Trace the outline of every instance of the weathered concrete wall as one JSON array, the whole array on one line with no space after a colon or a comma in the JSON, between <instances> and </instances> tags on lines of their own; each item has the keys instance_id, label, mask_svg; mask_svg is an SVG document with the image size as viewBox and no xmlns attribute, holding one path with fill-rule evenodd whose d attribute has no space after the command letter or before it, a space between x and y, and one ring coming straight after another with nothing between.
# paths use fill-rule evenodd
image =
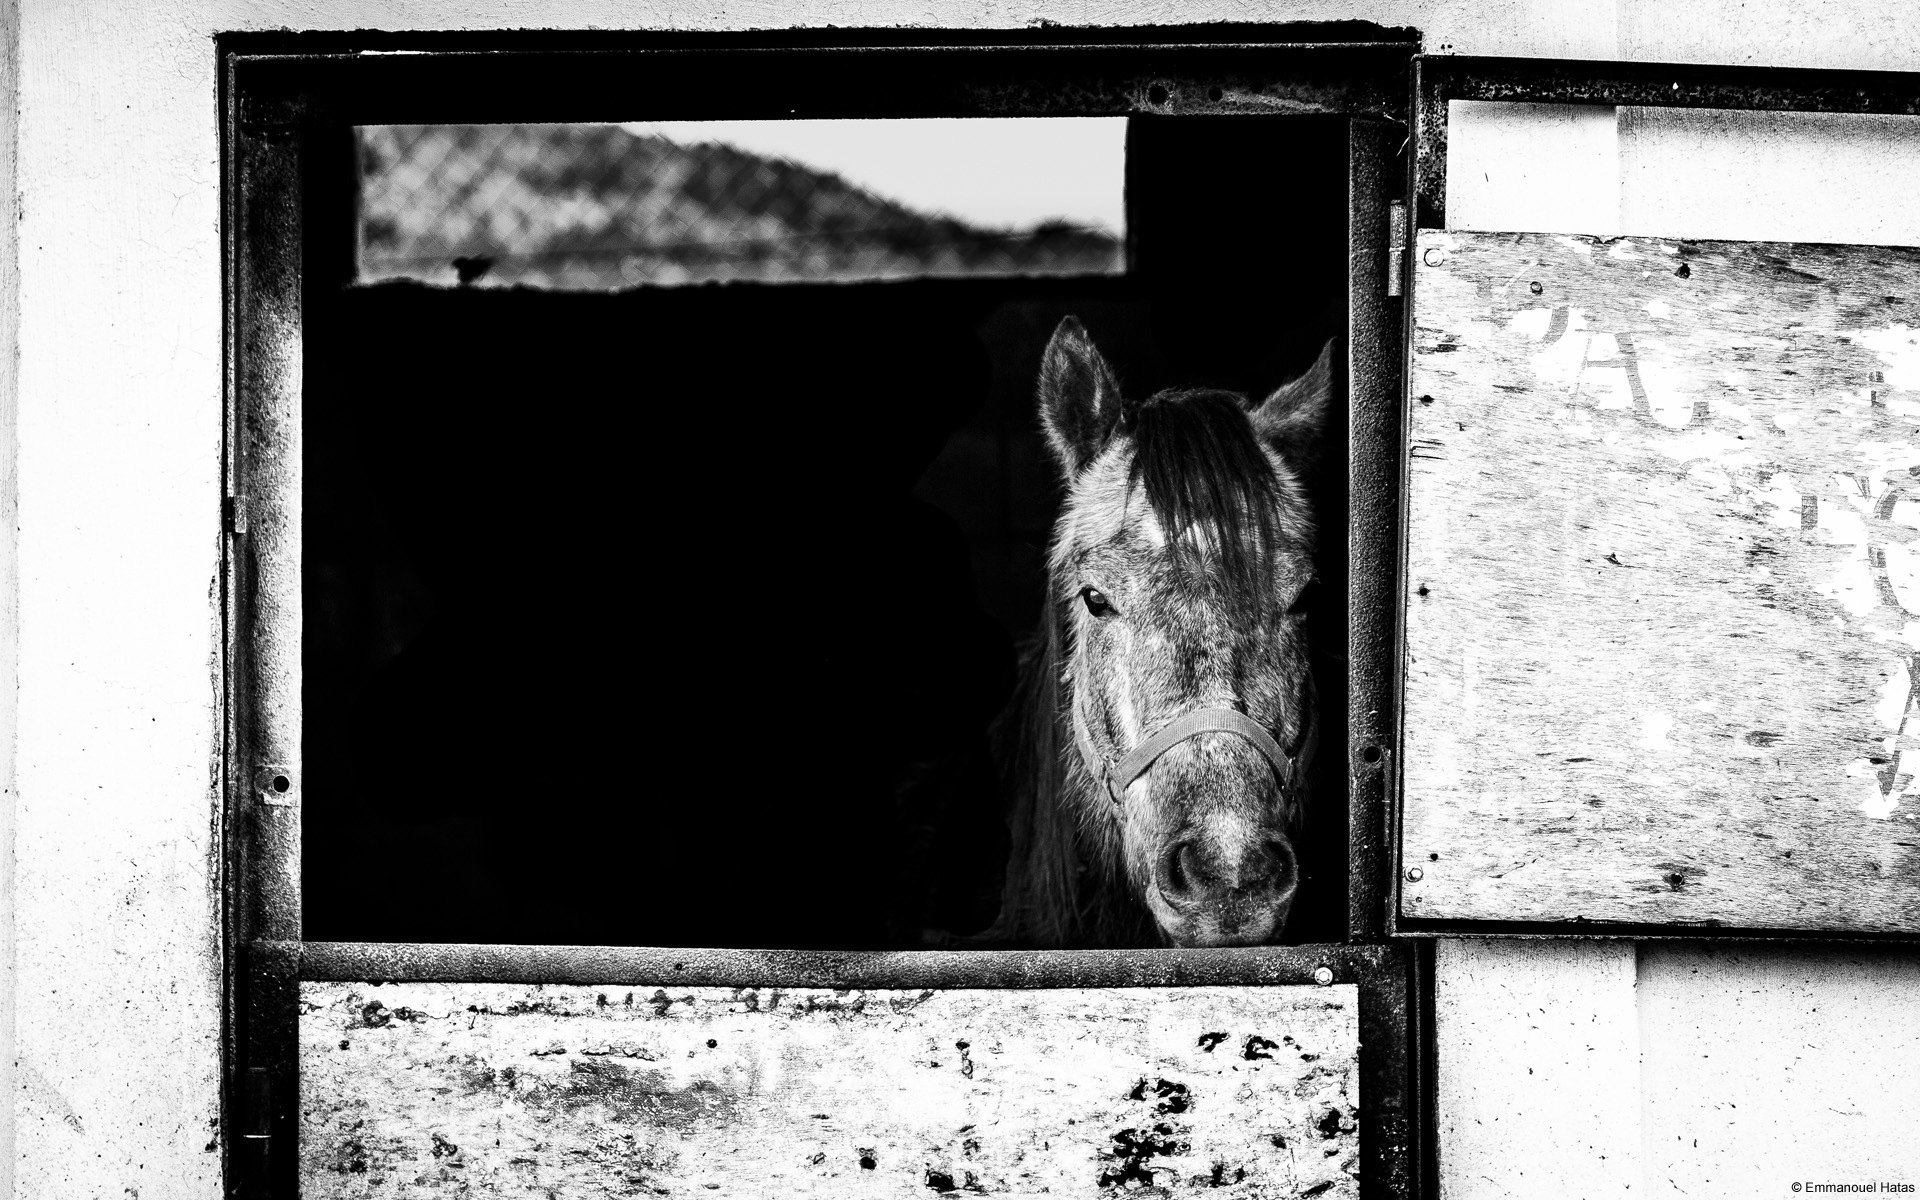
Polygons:
<instances>
[{"instance_id":1,"label":"weathered concrete wall","mask_svg":"<svg viewBox=\"0 0 1920 1200\"><path fill-rule=\"evenodd\" d=\"M359 0L154 0L146 4L23 0L0 19L20 36L0 109L17 110L17 252L0 271L0 353L17 345L17 405L0 391L0 478L16 473L17 555L0 561L18 605L0 604L0 664L16 644L17 715L0 705L16 754L12 869L4 876L17 952L2 992L14 998L13 1138L0 1155L14 1164L17 1196L214 1196L218 1010L217 569L222 314L213 35L222 30L281 28L760 28L804 25L969 27L1359 18L1423 29L1434 51L1895 68L1920 67L1920 8L1903 0L1722 0L1679 6L1652 0L1302 0L1281 10L1257 0L1044 3L1037 0L824 0L801 7L764 0L662 0L642 6L605 0L471 0L407 9ZM1490 1031L1519 1019L1488 995L1474 1018ZM1565 992L1589 988L1594 967L1557 964Z\"/></svg>"},{"instance_id":2,"label":"weathered concrete wall","mask_svg":"<svg viewBox=\"0 0 1920 1200\"><path fill-rule=\"evenodd\" d=\"M1637 997L1642 1160L1648 1195L1765 1196L1788 1194L1793 1182L1889 1181L1920 1186L1920 1145L1916 1145L1912 1082L1920 1077L1920 955L1868 948L1649 946L1639 951Z\"/></svg>"},{"instance_id":3,"label":"weathered concrete wall","mask_svg":"<svg viewBox=\"0 0 1920 1200\"><path fill-rule=\"evenodd\" d=\"M1615 109L1609 106L1522 104L1456 101L1450 103L1447 208L1449 228L1468 230L1531 229L1545 211L1556 220L1600 235L1618 232L1620 150Z\"/></svg>"},{"instance_id":4,"label":"weathered concrete wall","mask_svg":"<svg viewBox=\"0 0 1920 1200\"><path fill-rule=\"evenodd\" d=\"M1620 942L1442 941L1436 963L1437 1099L1443 1200L1472 1197L1637 1196L1640 1184L1638 1075L1632 1068L1638 1051L1632 946Z\"/></svg>"},{"instance_id":5,"label":"weathered concrete wall","mask_svg":"<svg viewBox=\"0 0 1920 1200\"><path fill-rule=\"evenodd\" d=\"M15 753L18 706L17 507L15 436L17 389L19 293L17 224L3 215L17 206L17 186L18 0L0 0L0 1097L15 1095L14 998L11 982L15 963L13 880L15 876L14 825L16 802ZM0 1102L0 1151L12 1146L13 1105ZM0 1153L0 1195L12 1195L13 1155Z\"/></svg>"},{"instance_id":6,"label":"weathered concrete wall","mask_svg":"<svg viewBox=\"0 0 1920 1200\"><path fill-rule=\"evenodd\" d=\"M1912 245L1920 238L1920 221L1910 198L1920 193L1920 118L1802 113L1738 113L1715 111L1624 109L1619 114L1618 232L1649 236ZM1919 56L1907 68L1920 69Z\"/></svg>"},{"instance_id":7,"label":"weathered concrete wall","mask_svg":"<svg viewBox=\"0 0 1920 1200\"><path fill-rule=\"evenodd\" d=\"M15 839L15 1195L216 1195L216 1054L219 1026L215 757L221 318L211 50L203 34L176 20L133 29L122 11L28 3L21 6L18 172L20 310L17 425L19 689Z\"/></svg>"},{"instance_id":8,"label":"weathered concrete wall","mask_svg":"<svg viewBox=\"0 0 1920 1200\"><path fill-rule=\"evenodd\" d=\"M1920 1076L1920 962L1911 952L1857 947L1755 946L1457 940L1441 942L1437 998L1442 1196L1448 1200L1565 1196L1789 1196L1793 1183L1882 1181L1920 1184L1920 1150L1913 1137L1912 1080Z\"/></svg>"},{"instance_id":9,"label":"weathered concrete wall","mask_svg":"<svg viewBox=\"0 0 1920 1200\"><path fill-rule=\"evenodd\" d=\"M1448 227L1467 230L1543 231L1662 237L1914 245L1920 236L1920 220L1908 198L1920 190L1920 117L1776 113L1456 102L1451 106L1448 193ZM1920 69L1918 48L1909 69Z\"/></svg>"}]
</instances>

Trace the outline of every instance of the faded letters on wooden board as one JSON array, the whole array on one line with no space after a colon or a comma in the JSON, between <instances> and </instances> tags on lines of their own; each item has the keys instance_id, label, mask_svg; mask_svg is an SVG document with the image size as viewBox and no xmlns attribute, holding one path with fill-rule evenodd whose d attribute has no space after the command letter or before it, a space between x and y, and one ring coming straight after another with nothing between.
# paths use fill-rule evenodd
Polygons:
<instances>
[{"instance_id":1,"label":"faded letters on wooden board","mask_svg":"<svg viewBox=\"0 0 1920 1200\"><path fill-rule=\"evenodd\" d=\"M377 1195L527 1197L620 1195L897 1197L938 1193L1085 1196L1155 1188L1160 1195L1353 1197L1357 1195L1357 993L1353 986L941 992L456 985L304 984L301 1026L301 1193L308 1197Z\"/></svg>"},{"instance_id":2,"label":"faded letters on wooden board","mask_svg":"<svg viewBox=\"0 0 1920 1200\"><path fill-rule=\"evenodd\" d=\"M1920 611L1920 250L1430 232L1420 235L1411 391L1402 912L1408 918L1721 924L1740 927L1879 931L1920 929L1920 714L1915 708Z\"/></svg>"}]
</instances>

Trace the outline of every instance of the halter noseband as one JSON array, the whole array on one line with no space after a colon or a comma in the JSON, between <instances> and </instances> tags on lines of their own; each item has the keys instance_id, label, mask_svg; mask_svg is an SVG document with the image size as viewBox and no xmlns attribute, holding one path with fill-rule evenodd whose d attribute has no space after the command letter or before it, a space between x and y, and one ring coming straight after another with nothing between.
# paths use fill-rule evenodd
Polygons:
<instances>
[{"instance_id":1,"label":"halter noseband","mask_svg":"<svg viewBox=\"0 0 1920 1200\"><path fill-rule=\"evenodd\" d=\"M1070 706L1078 748L1086 762L1100 764L1099 776L1111 801L1118 806L1120 794L1170 748L1205 732L1235 733L1250 742L1268 762L1283 790L1298 783L1302 759L1310 755L1318 738L1311 676L1307 682L1302 731L1291 754L1282 748L1264 726L1236 709L1216 707L1202 708L1185 714L1139 743L1117 763L1096 751L1076 699Z\"/></svg>"}]
</instances>

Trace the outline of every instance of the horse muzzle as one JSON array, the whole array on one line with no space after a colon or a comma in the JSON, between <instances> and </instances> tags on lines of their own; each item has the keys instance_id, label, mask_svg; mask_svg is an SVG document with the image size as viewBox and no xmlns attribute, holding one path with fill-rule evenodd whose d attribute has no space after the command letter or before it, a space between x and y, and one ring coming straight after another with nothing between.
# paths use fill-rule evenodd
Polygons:
<instances>
[{"instance_id":1,"label":"horse muzzle","mask_svg":"<svg viewBox=\"0 0 1920 1200\"><path fill-rule=\"evenodd\" d=\"M1147 905L1162 933L1177 947L1254 946L1271 940L1283 925L1299 882L1298 860L1282 823L1298 791L1318 738L1309 676L1302 719L1292 745L1283 748L1266 728L1235 708L1211 707L1188 712L1138 744L1116 763L1096 751L1077 703L1071 710L1081 754L1118 813L1123 792L1169 750L1203 734L1231 734L1254 747L1279 787L1280 811L1248 822L1190 824L1153 857L1144 893Z\"/></svg>"},{"instance_id":2,"label":"horse muzzle","mask_svg":"<svg viewBox=\"0 0 1920 1200\"><path fill-rule=\"evenodd\" d=\"M1160 857L1147 898L1148 906L1162 932L1176 947L1254 946L1271 940L1284 924L1300 878L1291 840L1277 832L1256 839L1229 843L1198 835L1175 843Z\"/></svg>"}]
</instances>

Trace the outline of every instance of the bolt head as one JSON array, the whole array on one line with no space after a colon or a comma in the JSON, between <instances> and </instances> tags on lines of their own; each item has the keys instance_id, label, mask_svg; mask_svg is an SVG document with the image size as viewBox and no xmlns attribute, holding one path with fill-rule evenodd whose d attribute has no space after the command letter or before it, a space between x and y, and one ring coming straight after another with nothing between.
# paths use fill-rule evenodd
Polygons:
<instances>
[{"instance_id":1,"label":"bolt head","mask_svg":"<svg viewBox=\"0 0 1920 1200\"><path fill-rule=\"evenodd\" d=\"M1417 867L1409 867L1405 873L1405 877L1408 882L1419 882L1423 877L1423 872L1421 868Z\"/></svg>"},{"instance_id":2,"label":"bolt head","mask_svg":"<svg viewBox=\"0 0 1920 1200\"><path fill-rule=\"evenodd\" d=\"M1442 265L1446 259L1445 251L1438 247L1429 247L1422 253L1422 262L1429 267L1437 267Z\"/></svg>"},{"instance_id":3,"label":"bolt head","mask_svg":"<svg viewBox=\"0 0 1920 1200\"><path fill-rule=\"evenodd\" d=\"M1314 982L1321 986L1327 986L1332 984L1334 977L1333 971L1328 966L1320 966L1315 969L1313 973Z\"/></svg>"}]
</instances>

